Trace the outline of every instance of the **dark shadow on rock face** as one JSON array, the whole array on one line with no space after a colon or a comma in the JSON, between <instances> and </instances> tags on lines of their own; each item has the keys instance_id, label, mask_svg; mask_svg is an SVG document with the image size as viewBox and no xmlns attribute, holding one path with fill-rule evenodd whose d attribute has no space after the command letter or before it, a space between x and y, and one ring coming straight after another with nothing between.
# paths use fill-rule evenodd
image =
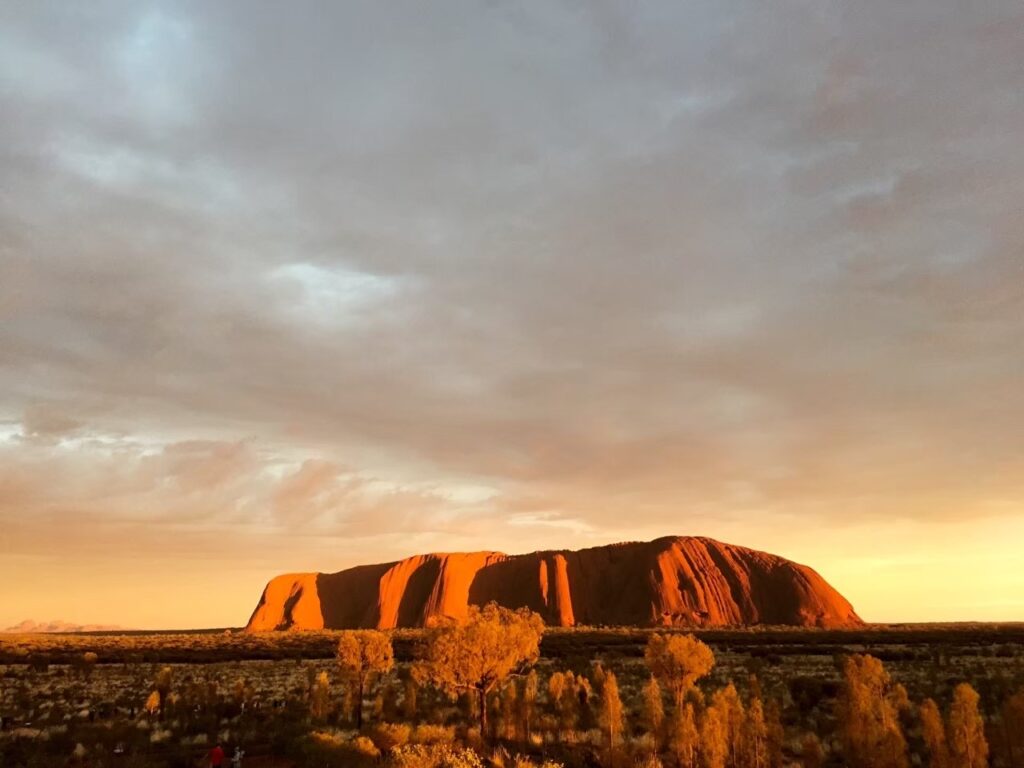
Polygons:
<instances>
[{"instance_id":1,"label":"dark shadow on rock face","mask_svg":"<svg viewBox=\"0 0 1024 768\"><path fill-rule=\"evenodd\" d=\"M655 541L604 546L565 553L571 598L577 624L596 625L625 625L648 626L653 620L651 598L653 583L653 565L657 549Z\"/></svg>"},{"instance_id":2,"label":"dark shadow on rock face","mask_svg":"<svg viewBox=\"0 0 1024 768\"><path fill-rule=\"evenodd\" d=\"M410 576L400 601L397 616L398 627L419 626L423 624L425 609L440 575L441 560L435 558L431 558L424 561Z\"/></svg>"},{"instance_id":3,"label":"dark shadow on rock face","mask_svg":"<svg viewBox=\"0 0 1024 768\"><path fill-rule=\"evenodd\" d=\"M469 601L471 605L483 606L493 601L505 607L514 609L525 607L541 615L547 623L549 619L540 587L538 575L540 567L539 552L534 554L515 556L479 569L469 587Z\"/></svg>"},{"instance_id":4,"label":"dark shadow on rock face","mask_svg":"<svg viewBox=\"0 0 1024 768\"><path fill-rule=\"evenodd\" d=\"M304 590L300 588L288 597L284 604L283 614L284 620L274 629L281 630L287 630L291 625L291 619L295 605L297 604L304 594Z\"/></svg>"},{"instance_id":5,"label":"dark shadow on rock face","mask_svg":"<svg viewBox=\"0 0 1024 768\"><path fill-rule=\"evenodd\" d=\"M380 614L378 599L380 579L394 563L360 566L331 574L318 574L316 581L324 627L328 629L367 628L374 628L378 625Z\"/></svg>"}]
</instances>

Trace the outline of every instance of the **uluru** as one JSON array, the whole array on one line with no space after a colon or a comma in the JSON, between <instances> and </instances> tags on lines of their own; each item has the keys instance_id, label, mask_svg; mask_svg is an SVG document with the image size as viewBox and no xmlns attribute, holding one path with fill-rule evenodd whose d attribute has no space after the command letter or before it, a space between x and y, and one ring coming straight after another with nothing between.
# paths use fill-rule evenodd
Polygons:
<instances>
[{"instance_id":1,"label":"uluru","mask_svg":"<svg viewBox=\"0 0 1024 768\"><path fill-rule=\"evenodd\" d=\"M469 606L494 602L510 608L526 607L540 614L549 626L604 625L718 627L768 625L831 627L855 626L863 623L848 601L811 568L775 555L702 537L676 536L645 542L622 543L577 550L559 550L510 555L492 551L417 555L395 562L357 566L334 573L299 573L277 576L268 583L248 623L247 631L418 627L439 616L463 617Z\"/></svg>"}]
</instances>

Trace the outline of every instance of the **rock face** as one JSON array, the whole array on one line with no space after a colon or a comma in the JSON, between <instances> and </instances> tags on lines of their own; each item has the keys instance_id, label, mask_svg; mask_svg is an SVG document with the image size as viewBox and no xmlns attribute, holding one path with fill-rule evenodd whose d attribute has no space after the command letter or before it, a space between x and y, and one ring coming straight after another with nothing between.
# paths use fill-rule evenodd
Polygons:
<instances>
[{"instance_id":1,"label":"rock face","mask_svg":"<svg viewBox=\"0 0 1024 768\"><path fill-rule=\"evenodd\" d=\"M393 563L359 566L331 574L315 573L281 575L269 582L247 626L247 630L385 628L421 626L434 616L465 616L468 605L482 605L492 601L508 607L527 607L541 615L549 626L604 625L724 627L761 624L836 627L862 624L849 602L811 568L770 554L701 537L667 537L648 542L617 544L575 551L547 551L513 556L492 552L418 555Z\"/></svg>"}]
</instances>

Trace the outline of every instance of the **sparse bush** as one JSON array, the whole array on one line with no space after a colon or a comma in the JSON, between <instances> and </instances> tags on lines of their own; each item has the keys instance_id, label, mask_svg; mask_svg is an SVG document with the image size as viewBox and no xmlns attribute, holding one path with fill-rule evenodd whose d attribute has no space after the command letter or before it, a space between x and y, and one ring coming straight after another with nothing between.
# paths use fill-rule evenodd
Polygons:
<instances>
[{"instance_id":1,"label":"sparse bush","mask_svg":"<svg viewBox=\"0 0 1024 768\"><path fill-rule=\"evenodd\" d=\"M435 744L427 745L415 744L396 748L389 756L387 764L390 768L483 768L484 764L479 754L473 749L456 747L449 744Z\"/></svg>"},{"instance_id":2,"label":"sparse bush","mask_svg":"<svg viewBox=\"0 0 1024 768\"><path fill-rule=\"evenodd\" d=\"M409 741L413 743L423 744L450 743L455 740L455 729L451 726L446 726L430 724L419 724L413 728Z\"/></svg>"},{"instance_id":3,"label":"sparse bush","mask_svg":"<svg viewBox=\"0 0 1024 768\"><path fill-rule=\"evenodd\" d=\"M314 731L302 742L301 755L304 764L327 768L368 768L375 765L381 754L370 739L364 736L359 736L354 739L349 739L343 734L331 731Z\"/></svg>"},{"instance_id":4,"label":"sparse bush","mask_svg":"<svg viewBox=\"0 0 1024 768\"><path fill-rule=\"evenodd\" d=\"M381 752L388 752L409 742L412 731L412 727L404 723L377 723L373 728L369 736Z\"/></svg>"}]
</instances>

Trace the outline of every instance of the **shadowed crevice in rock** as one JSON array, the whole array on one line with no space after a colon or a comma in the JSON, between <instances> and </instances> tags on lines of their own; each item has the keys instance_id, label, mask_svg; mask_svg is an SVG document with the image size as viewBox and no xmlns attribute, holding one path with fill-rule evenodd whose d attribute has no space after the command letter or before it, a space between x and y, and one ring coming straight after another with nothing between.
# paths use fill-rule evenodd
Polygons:
<instances>
[{"instance_id":1,"label":"shadowed crevice in rock","mask_svg":"<svg viewBox=\"0 0 1024 768\"><path fill-rule=\"evenodd\" d=\"M542 616L546 623L557 623L555 614L550 611L542 592L539 574L542 561L526 557L512 557L481 569L477 573L470 586L469 595L469 604L481 606L493 601L510 608L526 607Z\"/></svg>"},{"instance_id":2,"label":"shadowed crevice in rock","mask_svg":"<svg viewBox=\"0 0 1024 768\"><path fill-rule=\"evenodd\" d=\"M378 585L382 576L392 564L378 564L357 567L332 574L317 574L316 585L324 627L374 628L380 623L380 608L377 598Z\"/></svg>"},{"instance_id":3,"label":"shadowed crevice in rock","mask_svg":"<svg viewBox=\"0 0 1024 768\"><path fill-rule=\"evenodd\" d=\"M440 575L441 563L438 559L431 558L426 560L412 573L401 596L398 609L398 627L405 627L422 625L426 619L425 613L426 607Z\"/></svg>"}]
</instances>

